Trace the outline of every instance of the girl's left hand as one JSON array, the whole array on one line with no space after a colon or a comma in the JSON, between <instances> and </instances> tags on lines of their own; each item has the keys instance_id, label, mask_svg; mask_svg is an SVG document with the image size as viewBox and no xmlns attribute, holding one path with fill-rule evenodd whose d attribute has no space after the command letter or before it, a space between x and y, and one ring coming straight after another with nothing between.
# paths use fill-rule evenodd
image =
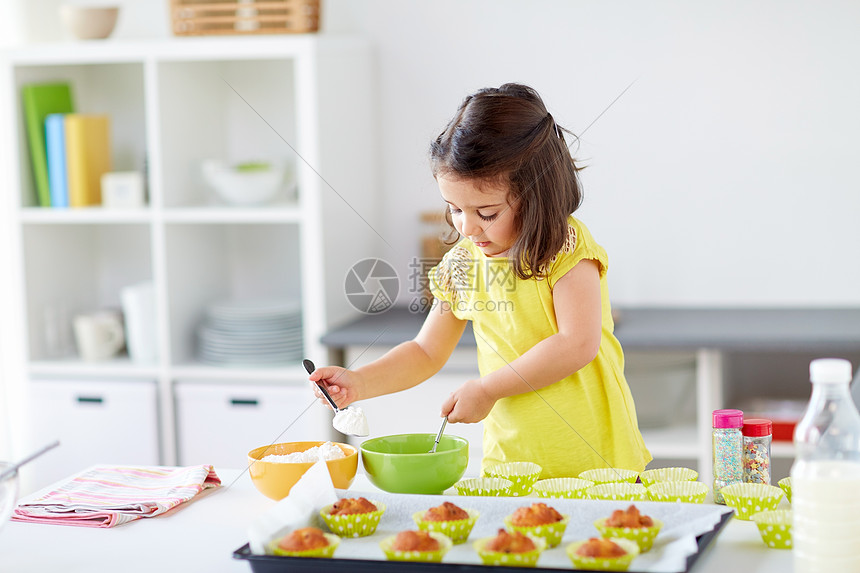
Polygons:
<instances>
[{"instance_id":1,"label":"girl's left hand","mask_svg":"<svg viewBox=\"0 0 860 573\"><path fill-rule=\"evenodd\" d=\"M474 379L466 382L449 396L442 404L442 417L447 416L450 423L476 423L481 421L489 414L495 403L495 399L488 394L480 379Z\"/></svg>"}]
</instances>

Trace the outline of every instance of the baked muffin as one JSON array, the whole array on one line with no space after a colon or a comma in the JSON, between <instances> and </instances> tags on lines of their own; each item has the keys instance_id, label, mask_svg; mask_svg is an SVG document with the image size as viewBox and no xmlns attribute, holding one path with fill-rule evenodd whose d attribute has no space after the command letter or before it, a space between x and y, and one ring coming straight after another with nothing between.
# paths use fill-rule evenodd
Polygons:
<instances>
[{"instance_id":1,"label":"baked muffin","mask_svg":"<svg viewBox=\"0 0 860 573\"><path fill-rule=\"evenodd\" d=\"M635 542L642 553L650 550L663 524L660 520L641 514L635 505L631 505L625 510L616 510L607 518L596 520L593 524L603 538L621 538L630 540Z\"/></svg>"},{"instance_id":2,"label":"baked muffin","mask_svg":"<svg viewBox=\"0 0 860 573\"><path fill-rule=\"evenodd\" d=\"M450 538L454 544L464 543L468 538L480 514L476 511L471 509L464 509L450 502L444 502L440 505L427 510L413 513L412 517L419 530L430 531L441 533Z\"/></svg>"},{"instance_id":3,"label":"baked muffin","mask_svg":"<svg viewBox=\"0 0 860 573\"><path fill-rule=\"evenodd\" d=\"M497 536L478 539L473 545L483 564L488 565L503 566L534 567L543 551L548 546L545 539L513 530L499 529Z\"/></svg>"},{"instance_id":4,"label":"baked muffin","mask_svg":"<svg viewBox=\"0 0 860 573\"><path fill-rule=\"evenodd\" d=\"M575 569L610 571L626 571L632 562L640 553L637 544L627 539L617 538L591 538L587 540L574 542L567 546L566 552Z\"/></svg>"},{"instance_id":5,"label":"baked muffin","mask_svg":"<svg viewBox=\"0 0 860 573\"><path fill-rule=\"evenodd\" d=\"M529 537L518 531L510 532L504 529L499 529L498 534L484 545L484 550L502 553L522 553L535 550L536 546L533 540Z\"/></svg>"},{"instance_id":6,"label":"baked muffin","mask_svg":"<svg viewBox=\"0 0 860 573\"><path fill-rule=\"evenodd\" d=\"M615 558L623 556L627 553L621 546L609 539L597 538L591 538L579 546L575 552L576 555L595 558Z\"/></svg>"},{"instance_id":7,"label":"baked muffin","mask_svg":"<svg viewBox=\"0 0 860 573\"><path fill-rule=\"evenodd\" d=\"M371 535L375 532L386 508L385 504L376 501L372 501L362 498L344 498L331 505L326 506L321 509L319 515L333 533L346 537L361 537Z\"/></svg>"},{"instance_id":8,"label":"baked muffin","mask_svg":"<svg viewBox=\"0 0 860 573\"><path fill-rule=\"evenodd\" d=\"M293 552L297 552L326 547L329 543L325 537L323 531L315 527L307 527L295 530L281 539L276 546L283 550Z\"/></svg>"},{"instance_id":9,"label":"baked muffin","mask_svg":"<svg viewBox=\"0 0 860 573\"><path fill-rule=\"evenodd\" d=\"M514 513L505 518L505 524L508 530L517 531L535 537L543 538L547 543L548 547L555 547L560 543L570 517L561 514L553 508L543 503L536 503L530 506L518 508Z\"/></svg>"},{"instance_id":10,"label":"baked muffin","mask_svg":"<svg viewBox=\"0 0 860 573\"><path fill-rule=\"evenodd\" d=\"M435 532L409 530L400 532L396 535L387 537L378 544L388 560L399 561L440 562L452 545L452 541L442 533Z\"/></svg>"},{"instance_id":11,"label":"baked muffin","mask_svg":"<svg viewBox=\"0 0 860 573\"><path fill-rule=\"evenodd\" d=\"M523 527L531 527L553 523L563 520L562 515L553 508L548 506L544 503L536 503L529 507L520 507L513 513L510 519L512 525Z\"/></svg>"},{"instance_id":12,"label":"baked muffin","mask_svg":"<svg viewBox=\"0 0 860 573\"><path fill-rule=\"evenodd\" d=\"M651 517L646 515L641 515L638 509L635 505L630 505L626 511L618 509L614 511L604 524L608 527L625 527L629 528L648 527L652 527L654 523Z\"/></svg>"},{"instance_id":13,"label":"baked muffin","mask_svg":"<svg viewBox=\"0 0 860 573\"><path fill-rule=\"evenodd\" d=\"M316 527L305 527L293 531L278 540L272 542L270 546L271 552L276 555L287 556L320 557L331 557L339 543L339 538L334 535L325 533Z\"/></svg>"},{"instance_id":14,"label":"baked muffin","mask_svg":"<svg viewBox=\"0 0 860 573\"><path fill-rule=\"evenodd\" d=\"M399 532L395 537L394 541L390 548L396 551L435 551L440 548L440 544L438 540L433 538L428 532L422 531L409 530Z\"/></svg>"},{"instance_id":15,"label":"baked muffin","mask_svg":"<svg viewBox=\"0 0 860 573\"><path fill-rule=\"evenodd\" d=\"M443 521L451 521L468 519L469 515L467 511L452 503L445 501L441 505L428 509L421 518L425 521L430 521L434 522Z\"/></svg>"},{"instance_id":16,"label":"baked muffin","mask_svg":"<svg viewBox=\"0 0 860 573\"><path fill-rule=\"evenodd\" d=\"M353 515L374 512L378 509L376 505L363 497L357 498L346 498L334 503L329 514L332 515Z\"/></svg>"}]
</instances>

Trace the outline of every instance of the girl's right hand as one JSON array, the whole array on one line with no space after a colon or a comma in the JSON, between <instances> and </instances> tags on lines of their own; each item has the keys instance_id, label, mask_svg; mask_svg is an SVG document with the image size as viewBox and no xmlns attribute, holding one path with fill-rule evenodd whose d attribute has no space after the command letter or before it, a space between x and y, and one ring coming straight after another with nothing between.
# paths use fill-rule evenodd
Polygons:
<instances>
[{"instance_id":1,"label":"girl's right hand","mask_svg":"<svg viewBox=\"0 0 860 573\"><path fill-rule=\"evenodd\" d=\"M315 369L309 376L315 394L320 401L327 406L331 407L320 390L318 384L324 384L327 391L339 408L344 408L353 402L359 400L358 381L358 375L354 372L341 367L333 366L328 366Z\"/></svg>"}]
</instances>

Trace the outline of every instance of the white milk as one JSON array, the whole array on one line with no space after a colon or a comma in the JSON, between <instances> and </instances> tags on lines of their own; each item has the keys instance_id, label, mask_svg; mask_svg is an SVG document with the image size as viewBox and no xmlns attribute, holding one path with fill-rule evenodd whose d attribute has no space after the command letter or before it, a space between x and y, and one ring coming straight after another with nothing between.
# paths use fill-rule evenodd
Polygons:
<instances>
[{"instance_id":1,"label":"white milk","mask_svg":"<svg viewBox=\"0 0 860 573\"><path fill-rule=\"evenodd\" d=\"M841 461L798 462L792 472L792 507L794 518L792 529L794 564L794 573L833 572L860 572L860 547L857 542L860 538L860 514L855 510L860 504L860 463Z\"/></svg>"}]
</instances>

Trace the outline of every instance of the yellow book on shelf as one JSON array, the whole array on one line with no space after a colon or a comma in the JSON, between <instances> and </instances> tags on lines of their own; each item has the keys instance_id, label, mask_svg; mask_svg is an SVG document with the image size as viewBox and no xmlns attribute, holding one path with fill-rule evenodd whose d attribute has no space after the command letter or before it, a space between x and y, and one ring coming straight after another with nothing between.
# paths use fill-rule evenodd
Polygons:
<instances>
[{"instance_id":1,"label":"yellow book on shelf","mask_svg":"<svg viewBox=\"0 0 860 573\"><path fill-rule=\"evenodd\" d=\"M81 207L101 204L101 175L111 170L110 125L110 119L108 115L85 114L67 114L64 118L69 207Z\"/></svg>"}]
</instances>

